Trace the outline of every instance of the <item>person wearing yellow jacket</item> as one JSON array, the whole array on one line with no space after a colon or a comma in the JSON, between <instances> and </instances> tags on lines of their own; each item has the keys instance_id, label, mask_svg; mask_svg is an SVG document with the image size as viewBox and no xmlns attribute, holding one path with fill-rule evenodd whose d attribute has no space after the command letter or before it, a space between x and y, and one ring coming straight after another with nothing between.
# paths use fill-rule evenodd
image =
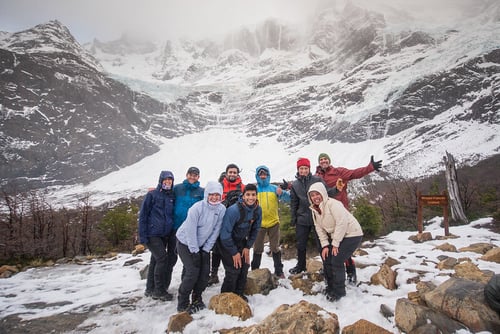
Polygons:
<instances>
[{"instance_id":1,"label":"person wearing yellow jacket","mask_svg":"<svg viewBox=\"0 0 500 334\"><path fill-rule=\"evenodd\" d=\"M278 278L284 278L283 267L281 259L280 244L280 222L278 212L278 203L280 200L286 202L290 202L290 195L285 184L285 190L269 182L271 178L269 167L262 165L257 167L255 176L257 183L257 195L259 204L262 209L262 223L253 247L253 258L251 264L251 269L258 269L261 263L262 255L264 248L264 241L266 234L269 237L270 249L272 253L275 273Z\"/></svg>"}]
</instances>

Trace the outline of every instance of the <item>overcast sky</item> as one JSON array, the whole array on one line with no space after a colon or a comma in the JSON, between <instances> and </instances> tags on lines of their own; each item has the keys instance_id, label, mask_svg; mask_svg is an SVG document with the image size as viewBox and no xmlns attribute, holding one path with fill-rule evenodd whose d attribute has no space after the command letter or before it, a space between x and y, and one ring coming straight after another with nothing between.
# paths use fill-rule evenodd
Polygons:
<instances>
[{"instance_id":1,"label":"overcast sky","mask_svg":"<svg viewBox=\"0 0 500 334\"><path fill-rule=\"evenodd\" d=\"M145 33L153 37L165 37L169 38L182 36L203 37L207 34L220 34L243 25L255 24L269 17L281 18L287 21L299 23L303 22L313 14L319 3L335 3L339 7L344 6L345 0L142 0L138 1L128 0L0 0L0 30L11 32L20 31L51 20L56 19L67 26L80 43L89 42L95 37L103 41L117 39L124 31L141 34ZM382 12L390 7L408 11L412 16L436 21L447 20L459 20L463 13L479 8L481 3L494 0L352 0L352 2L378 8Z\"/></svg>"}]
</instances>

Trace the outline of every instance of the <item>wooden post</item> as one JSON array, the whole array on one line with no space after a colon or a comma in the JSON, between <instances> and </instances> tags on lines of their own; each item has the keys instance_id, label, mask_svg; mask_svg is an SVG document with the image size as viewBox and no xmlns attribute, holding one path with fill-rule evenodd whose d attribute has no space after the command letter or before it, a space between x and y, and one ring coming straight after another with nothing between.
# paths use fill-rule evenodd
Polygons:
<instances>
[{"instance_id":1,"label":"wooden post","mask_svg":"<svg viewBox=\"0 0 500 334\"><path fill-rule=\"evenodd\" d=\"M449 230L448 214L449 208L448 201L446 201L446 203L443 207L443 212L444 222L443 220L445 232L445 236L449 236L450 235ZM443 195L447 198L448 198L446 191L443 191Z\"/></svg>"},{"instance_id":2,"label":"wooden post","mask_svg":"<svg viewBox=\"0 0 500 334\"><path fill-rule=\"evenodd\" d=\"M417 191L418 206L417 207L417 221L418 233L422 233L423 231L422 211L422 202L420 199L421 195L420 191Z\"/></svg>"}]
</instances>

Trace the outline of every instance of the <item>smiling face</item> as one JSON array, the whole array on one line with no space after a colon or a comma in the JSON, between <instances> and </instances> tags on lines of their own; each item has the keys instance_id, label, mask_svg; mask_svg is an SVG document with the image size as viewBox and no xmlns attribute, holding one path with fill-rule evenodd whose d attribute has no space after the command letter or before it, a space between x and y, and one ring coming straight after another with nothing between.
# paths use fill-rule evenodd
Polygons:
<instances>
[{"instance_id":1,"label":"smiling face","mask_svg":"<svg viewBox=\"0 0 500 334\"><path fill-rule=\"evenodd\" d=\"M314 205L319 205L323 200L322 196L319 192L315 191L311 191L309 194L311 201Z\"/></svg>"},{"instance_id":2,"label":"smiling face","mask_svg":"<svg viewBox=\"0 0 500 334\"><path fill-rule=\"evenodd\" d=\"M246 190L242 196L243 200L243 202L248 206L252 206L256 203L257 199L257 192L253 190L247 190L247 192Z\"/></svg>"},{"instance_id":3,"label":"smiling face","mask_svg":"<svg viewBox=\"0 0 500 334\"><path fill-rule=\"evenodd\" d=\"M300 166L298 169L298 174L301 176L305 176L309 175L310 171L310 168L306 166Z\"/></svg>"},{"instance_id":4,"label":"smiling face","mask_svg":"<svg viewBox=\"0 0 500 334\"><path fill-rule=\"evenodd\" d=\"M186 176L186 178L190 184L192 184L198 181L199 179L199 174L191 173L187 173Z\"/></svg>"},{"instance_id":5,"label":"smiling face","mask_svg":"<svg viewBox=\"0 0 500 334\"><path fill-rule=\"evenodd\" d=\"M236 168L228 168L226 172L226 177L229 182L235 182L238 176L238 169Z\"/></svg>"},{"instance_id":6,"label":"smiling face","mask_svg":"<svg viewBox=\"0 0 500 334\"><path fill-rule=\"evenodd\" d=\"M322 169L327 169L330 164L330 163L329 159L325 157L321 157L319 160L319 164Z\"/></svg>"}]
</instances>

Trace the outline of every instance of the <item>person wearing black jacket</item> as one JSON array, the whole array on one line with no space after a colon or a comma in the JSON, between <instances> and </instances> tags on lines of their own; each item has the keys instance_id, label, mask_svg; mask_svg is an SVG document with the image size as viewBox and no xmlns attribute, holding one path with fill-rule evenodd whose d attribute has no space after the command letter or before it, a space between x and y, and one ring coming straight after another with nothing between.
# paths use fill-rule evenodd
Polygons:
<instances>
[{"instance_id":1,"label":"person wearing black jacket","mask_svg":"<svg viewBox=\"0 0 500 334\"><path fill-rule=\"evenodd\" d=\"M310 208L310 204L308 198L308 192L309 188L313 183L320 182L324 184L328 191L328 197L334 197L340 191L336 188L328 188L322 178L312 175L310 169L310 161L306 158L299 158L297 162L297 170L296 179L292 184L290 193L291 199L290 203L291 207L291 225L295 227L296 231L297 265L289 270L289 274L297 274L306 271L306 258L307 242L311 231L313 231L317 245L318 251L322 250L319 244L317 233L314 228L313 220Z\"/></svg>"}]
</instances>

